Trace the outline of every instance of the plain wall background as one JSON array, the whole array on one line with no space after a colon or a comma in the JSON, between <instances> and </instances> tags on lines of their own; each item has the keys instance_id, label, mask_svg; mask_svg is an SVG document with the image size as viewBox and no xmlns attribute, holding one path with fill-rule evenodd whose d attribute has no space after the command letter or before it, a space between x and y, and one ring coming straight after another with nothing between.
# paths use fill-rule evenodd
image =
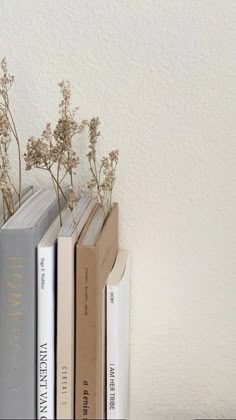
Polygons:
<instances>
[{"instance_id":1,"label":"plain wall background","mask_svg":"<svg viewBox=\"0 0 236 420\"><path fill-rule=\"evenodd\" d=\"M132 259L131 300L131 347L130 420L192 420L198 418L236 418L236 232L235 228L236 194L236 1L232 0L32 0L0 0L0 54L8 59L9 69L15 76L16 82L11 92L12 105L19 133L24 144L30 135L39 135L47 121L56 121L59 99L58 82L64 78L71 80L73 91L73 104L80 106L80 119L99 115L102 122L101 150L120 149L120 158L115 196L120 206L120 244L129 249ZM41 173L33 172L24 177L37 185L47 185L48 180ZM79 139L81 154L86 152L85 139Z\"/></svg>"}]
</instances>

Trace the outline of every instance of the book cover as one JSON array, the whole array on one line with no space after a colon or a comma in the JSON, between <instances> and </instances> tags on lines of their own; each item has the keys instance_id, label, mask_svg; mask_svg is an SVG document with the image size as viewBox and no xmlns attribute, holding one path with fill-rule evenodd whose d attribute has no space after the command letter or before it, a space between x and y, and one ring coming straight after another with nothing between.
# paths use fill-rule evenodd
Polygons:
<instances>
[{"instance_id":1,"label":"book cover","mask_svg":"<svg viewBox=\"0 0 236 420\"><path fill-rule=\"evenodd\" d=\"M105 411L105 360L104 362L105 350L104 317L104 289L107 278L112 268L116 258L118 249L118 206L116 203L111 211L99 236L95 246L88 246L82 245L83 240L92 218L87 223L77 244L76 251L76 355L75 378L75 418L80 420L91 419L104 419Z\"/></svg>"}]
</instances>

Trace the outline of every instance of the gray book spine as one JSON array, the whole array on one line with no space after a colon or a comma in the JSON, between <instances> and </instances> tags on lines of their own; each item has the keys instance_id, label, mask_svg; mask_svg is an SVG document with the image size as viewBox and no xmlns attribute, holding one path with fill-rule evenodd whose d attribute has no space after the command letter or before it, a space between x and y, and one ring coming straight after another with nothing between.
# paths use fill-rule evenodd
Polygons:
<instances>
[{"instance_id":1,"label":"gray book spine","mask_svg":"<svg viewBox=\"0 0 236 420\"><path fill-rule=\"evenodd\" d=\"M36 306L37 280L37 270L36 257L37 245L52 221L56 215L57 205L53 205L36 228L28 229L0 230L0 419L36 419L36 393L37 349L36 345L37 333L37 310Z\"/></svg>"}]
</instances>

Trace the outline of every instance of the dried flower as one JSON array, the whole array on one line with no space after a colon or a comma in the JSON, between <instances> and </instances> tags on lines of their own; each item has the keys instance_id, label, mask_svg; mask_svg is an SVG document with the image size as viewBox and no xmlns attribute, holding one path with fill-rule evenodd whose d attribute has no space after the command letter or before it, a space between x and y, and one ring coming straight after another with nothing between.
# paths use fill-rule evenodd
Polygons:
<instances>
[{"instance_id":1,"label":"dried flower","mask_svg":"<svg viewBox=\"0 0 236 420\"><path fill-rule=\"evenodd\" d=\"M0 190L2 194L4 215L4 222L14 213L15 209L13 198L13 193L15 193L18 200L17 207L21 206L21 157L20 144L18 135L12 113L10 107L9 95L8 93L14 81L14 76L9 75L6 59L4 58L1 62L0 66L2 74L0 78ZM10 178L10 169L9 149L12 139L13 137L17 143L18 153L18 173L19 177L18 184L18 188L15 187Z\"/></svg>"},{"instance_id":2,"label":"dried flower","mask_svg":"<svg viewBox=\"0 0 236 420\"><path fill-rule=\"evenodd\" d=\"M107 157L103 157L100 164L99 169L97 166L97 162L96 149L98 137L100 136L100 131L98 131L98 127L100 123L98 116L97 118L93 118L89 121L84 121L84 124L88 126L89 134L89 151L87 156L89 163L90 171L92 175L91 179L88 183L88 189L92 191L96 190L99 202L103 209L104 215L106 219L109 213L112 206L112 194L116 177L115 178L116 167L118 162L119 150L113 150L109 153Z\"/></svg>"},{"instance_id":3,"label":"dried flower","mask_svg":"<svg viewBox=\"0 0 236 420\"><path fill-rule=\"evenodd\" d=\"M26 169L29 170L35 168L48 171L51 177L55 191L57 195L59 208L60 217L61 217L60 194L66 199L65 195L62 188L62 184L65 179L69 177L71 189L74 189L73 177L79 164L79 157L73 147L72 141L76 134L81 133L84 128L84 123L78 124L75 118L77 107L75 110L71 110L71 92L70 83L67 81L63 81L58 84L60 88L60 92L62 97L59 107L59 118L54 130L52 131L50 123L47 124L45 129L39 138L32 137L28 140L27 149L24 157L26 164ZM73 208L73 196L75 201L75 195L70 194L67 204L72 211Z\"/></svg>"}]
</instances>

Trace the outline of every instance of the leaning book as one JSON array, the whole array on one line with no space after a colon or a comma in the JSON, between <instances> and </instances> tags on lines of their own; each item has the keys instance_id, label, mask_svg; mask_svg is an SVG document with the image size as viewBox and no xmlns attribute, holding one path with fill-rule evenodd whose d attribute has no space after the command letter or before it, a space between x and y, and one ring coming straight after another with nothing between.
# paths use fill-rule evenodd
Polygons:
<instances>
[{"instance_id":1,"label":"leaning book","mask_svg":"<svg viewBox=\"0 0 236 420\"><path fill-rule=\"evenodd\" d=\"M36 362L37 358L36 339L36 287L37 260L36 255L37 245L58 213L58 206L54 191L44 190L38 190L5 224L0 231L0 351L0 419L36 419Z\"/></svg>"}]
</instances>

